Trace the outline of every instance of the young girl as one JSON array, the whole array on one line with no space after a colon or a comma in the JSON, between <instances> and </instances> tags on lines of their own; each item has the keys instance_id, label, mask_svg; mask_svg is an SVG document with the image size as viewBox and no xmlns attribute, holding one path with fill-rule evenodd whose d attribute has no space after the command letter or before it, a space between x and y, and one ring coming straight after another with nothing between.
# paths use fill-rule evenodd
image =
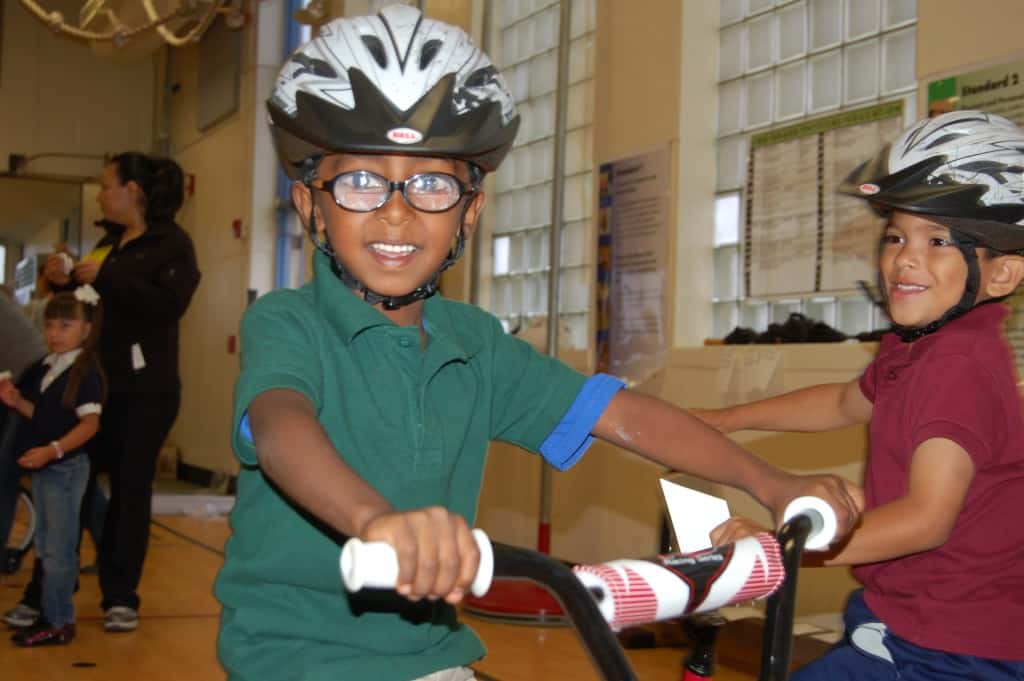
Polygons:
<instances>
[{"instance_id":1,"label":"young girl","mask_svg":"<svg viewBox=\"0 0 1024 681\"><path fill-rule=\"evenodd\" d=\"M78 568L79 511L89 475L89 460L83 447L98 431L106 383L95 353L101 320L100 296L87 284L75 290L56 294L46 306L44 337L50 353L25 370L17 386L7 381L0 386L0 401L27 419L17 435L18 464L32 473L32 492L38 515L35 549L43 564L42 616L32 625L15 633L12 639L17 645L26 646L67 644L73 639L75 631L72 599Z\"/></svg>"}]
</instances>

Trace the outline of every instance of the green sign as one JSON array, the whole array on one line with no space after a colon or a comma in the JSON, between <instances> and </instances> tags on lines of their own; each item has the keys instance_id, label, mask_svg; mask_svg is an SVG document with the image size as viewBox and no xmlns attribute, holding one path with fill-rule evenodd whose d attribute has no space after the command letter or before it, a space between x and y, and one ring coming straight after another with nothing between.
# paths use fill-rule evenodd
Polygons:
<instances>
[{"instance_id":1,"label":"green sign","mask_svg":"<svg viewBox=\"0 0 1024 681\"><path fill-rule=\"evenodd\" d=\"M1020 125L1024 125L1024 82L1020 81L1024 73L1024 62L1015 62L1004 65L934 81L928 85L928 110L929 116L960 109L977 109L1001 115Z\"/></svg>"}]
</instances>

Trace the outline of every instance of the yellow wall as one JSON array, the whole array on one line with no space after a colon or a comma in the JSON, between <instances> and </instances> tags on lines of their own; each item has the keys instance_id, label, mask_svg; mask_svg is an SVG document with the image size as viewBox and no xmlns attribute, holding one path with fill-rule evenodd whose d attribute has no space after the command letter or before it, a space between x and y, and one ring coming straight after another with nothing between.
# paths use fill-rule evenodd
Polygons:
<instances>
[{"instance_id":1,"label":"yellow wall","mask_svg":"<svg viewBox=\"0 0 1024 681\"><path fill-rule=\"evenodd\" d=\"M5 171L8 153L35 154L49 153L102 154L130 150L151 151L153 147L155 76L156 60L151 56L129 63L119 63L96 56L88 45L55 35L17 2L5 2L2 7L3 57L0 70L0 157ZM95 176L101 168L100 160L59 158L34 160L28 167L28 172L88 176Z\"/></svg>"},{"instance_id":2,"label":"yellow wall","mask_svg":"<svg viewBox=\"0 0 1024 681\"><path fill-rule=\"evenodd\" d=\"M254 47L254 29L245 29L240 110L203 133L196 128L199 57L198 47L183 48L173 51L168 78L178 87L170 99L170 152L186 173L195 176L195 192L187 200L177 219L194 240L202 281L181 324L181 372L183 387L181 412L169 440L180 449L181 462L213 471L234 472L238 468L230 448L230 423L234 382L238 372L238 354L229 354L229 336L236 336L245 301L250 249L248 241L252 221L253 129L254 116L252 54ZM231 224L238 218L246 229L243 238L235 238Z\"/></svg>"}]
</instances>

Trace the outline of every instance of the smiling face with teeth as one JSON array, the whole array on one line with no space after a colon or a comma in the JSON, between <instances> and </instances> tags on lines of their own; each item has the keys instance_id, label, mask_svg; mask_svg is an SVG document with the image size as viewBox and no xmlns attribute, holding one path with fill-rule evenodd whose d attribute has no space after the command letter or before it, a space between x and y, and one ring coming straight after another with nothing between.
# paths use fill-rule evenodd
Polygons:
<instances>
[{"instance_id":1,"label":"smiling face with teeth","mask_svg":"<svg viewBox=\"0 0 1024 681\"><path fill-rule=\"evenodd\" d=\"M879 264L882 283L885 288L888 315L896 325L914 328L923 327L940 318L960 303L966 289L969 270L966 259L946 226L926 216L896 210L891 214L882 239ZM1002 253L979 247L975 249L978 268L978 288L974 305L993 298L1001 298L1013 292L1024 277L1024 258L1015 254Z\"/></svg>"},{"instance_id":2,"label":"smiling face with teeth","mask_svg":"<svg viewBox=\"0 0 1024 681\"><path fill-rule=\"evenodd\" d=\"M902 326L914 327L923 326L940 318L948 310L957 305L964 293L968 274L968 265L947 227L925 217L896 210L891 216L884 232L879 265L888 303L888 312L893 322Z\"/></svg>"},{"instance_id":3,"label":"smiling face with teeth","mask_svg":"<svg viewBox=\"0 0 1024 681\"><path fill-rule=\"evenodd\" d=\"M475 228L484 200L482 192L465 198L444 213L428 213L411 208L399 191L393 192L386 203L374 211L362 213L345 210L336 204L329 193L317 191L311 196L307 187L297 183L293 188L293 198L301 216L308 216L310 201L315 202L317 230L328 239L343 266L368 289L385 296L404 296L430 280L438 270L455 244L463 207L469 201L463 222L464 237L468 240ZM324 157L318 166L317 176L325 180L350 171L365 170L397 182L416 174L431 172L450 173L469 185L469 169L465 162L442 158L431 158L401 155L371 155L337 154ZM421 312L422 300L397 310L381 310L393 317L401 317L400 323L415 323L404 318Z\"/></svg>"}]
</instances>

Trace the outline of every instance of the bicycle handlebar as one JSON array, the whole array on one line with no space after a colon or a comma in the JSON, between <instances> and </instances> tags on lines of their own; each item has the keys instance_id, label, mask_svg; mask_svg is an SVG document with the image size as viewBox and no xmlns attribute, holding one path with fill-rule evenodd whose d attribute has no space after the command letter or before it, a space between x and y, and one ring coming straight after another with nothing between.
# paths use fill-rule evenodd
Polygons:
<instances>
[{"instance_id":1,"label":"bicycle handlebar","mask_svg":"<svg viewBox=\"0 0 1024 681\"><path fill-rule=\"evenodd\" d=\"M491 541L480 528L472 531L481 555L481 564L470 591L477 596L485 594L494 578L527 579L549 590L561 604L596 669L609 681L633 681L637 678L612 628L686 615L735 602L768 596L760 681L783 681L788 678L797 572L805 545L827 546L832 537L823 540L822 534L834 533L836 525L833 510L819 499L806 497L792 501L784 514L786 521L775 539L767 535L746 538L734 544L697 554L661 556L647 561L620 561L594 566L578 566L575 571L544 554ZM354 538L345 543L340 558L341 573L347 589L353 592L365 587L395 588L398 570L397 556L391 546L382 542L364 542ZM646 580L613 584L607 580L639 570L648 575L657 570L675 572L674 592L661 603ZM714 586L729 573L730 560L735 560L738 550L745 556L721 589ZM629 590L642 588L648 585L639 610L630 609L638 602ZM741 574L744 568L755 569L759 563L762 572L757 580ZM720 574L708 575L707 562L722 564ZM665 575L655 577L664 585Z\"/></svg>"}]
</instances>

